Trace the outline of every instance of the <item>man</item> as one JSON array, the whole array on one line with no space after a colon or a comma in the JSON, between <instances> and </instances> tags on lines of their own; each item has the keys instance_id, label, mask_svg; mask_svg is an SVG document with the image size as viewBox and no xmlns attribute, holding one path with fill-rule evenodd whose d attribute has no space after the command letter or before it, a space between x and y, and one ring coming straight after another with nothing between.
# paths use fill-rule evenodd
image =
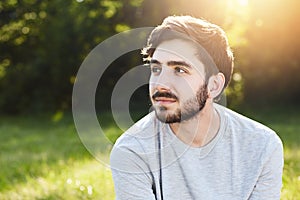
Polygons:
<instances>
[{"instance_id":1,"label":"man","mask_svg":"<svg viewBox=\"0 0 300 200\"><path fill-rule=\"evenodd\" d=\"M134 200L141 199L173 199L238 200L250 199L255 200L279 199L282 180L283 158L283 151L282 144L278 136L270 129L264 126L215 103L218 99L231 78L233 63L233 57L224 31L219 27L206 21L188 16L173 16L165 19L162 24L154 29L148 39L148 45L143 51L149 62L151 73L149 84L149 91L154 111L143 118L118 139L111 153L111 165L115 187L116 198L121 200L126 199Z\"/></svg>"}]
</instances>

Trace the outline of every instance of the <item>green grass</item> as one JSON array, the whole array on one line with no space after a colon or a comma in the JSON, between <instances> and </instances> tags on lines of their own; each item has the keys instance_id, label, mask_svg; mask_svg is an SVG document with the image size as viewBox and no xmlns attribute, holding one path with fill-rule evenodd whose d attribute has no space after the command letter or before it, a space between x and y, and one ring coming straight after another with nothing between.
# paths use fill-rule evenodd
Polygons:
<instances>
[{"instance_id":1,"label":"green grass","mask_svg":"<svg viewBox=\"0 0 300 200\"><path fill-rule=\"evenodd\" d=\"M44 117L19 117L15 118L11 117L1 117L0 132L0 199L99 199L108 200L114 198L114 191L110 169L91 156L82 144L77 134L71 116L60 121L54 122L51 117Z\"/></svg>"},{"instance_id":2,"label":"green grass","mask_svg":"<svg viewBox=\"0 0 300 200\"><path fill-rule=\"evenodd\" d=\"M114 189L110 170L103 164L92 157L82 144L77 134L71 117L55 116L54 118L45 116L21 116L17 117L1 116L0 121L0 199L98 199L105 200L114 199ZM282 197L283 200L289 200L300 199L300 123L299 109L286 111L273 109L271 110L263 110L259 109L261 113L254 113L248 110L247 115L273 128L283 140L285 153L285 164L283 180ZM121 132L109 121L109 117L105 117L105 132L113 142Z\"/></svg>"}]
</instances>

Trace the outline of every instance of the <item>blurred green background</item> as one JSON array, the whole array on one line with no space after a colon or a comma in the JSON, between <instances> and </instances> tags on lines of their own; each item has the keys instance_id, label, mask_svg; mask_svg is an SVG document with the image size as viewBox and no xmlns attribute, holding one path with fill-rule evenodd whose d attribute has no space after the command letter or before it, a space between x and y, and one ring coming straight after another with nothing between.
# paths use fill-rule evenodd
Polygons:
<instances>
[{"instance_id":1,"label":"blurred green background","mask_svg":"<svg viewBox=\"0 0 300 200\"><path fill-rule=\"evenodd\" d=\"M158 1L148 0L1 0L0 5L0 155L0 199L113 199L114 195L110 171L91 156L80 142L71 116L72 90L76 78L76 74L82 62L89 52L102 41L117 33L135 28L159 25L164 17L171 15L190 15L206 19L221 26L226 32L235 55L235 67L232 81L226 92L227 106L272 127L283 140L285 151L285 168L283 182L282 199L300 199L300 148L299 125L300 119L298 103L300 99L300 39L299 14L300 0L163 0ZM101 84L96 95L96 112L108 114L105 129L110 140L114 141L122 133L109 114L111 92L118 79L129 69L143 63L138 50L120 57L110 66L101 79ZM131 103L133 110L139 117L149 110L147 87L142 87L135 93Z\"/></svg>"},{"instance_id":2,"label":"blurred green background","mask_svg":"<svg viewBox=\"0 0 300 200\"><path fill-rule=\"evenodd\" d=\"M0 113L16 114L24 112L66 111L70 109L72 89L77 71L83 60L94 47L102 41L115 34L129 29L160 24L164 17L175 14L188 14L197 17L202 17L223 27L227 33L236 58L235 71L230 87L227 91L227 95L229 106L248 105L267 105L284 106L288 104L297 104L300 99L300 58L299 54L300 42L299 11L300 2L296 0L211 0L163 0L158 2L147 0L53 0L49 1L29 0L2 0L0 4ZM118 76L141 61L138 52L130 56L113 66L111 72L101 80L101 84L108 86L103 88L108 95ZM98 100L98 108L107 108L104 101Z\"/></svg>"}]
</instances>

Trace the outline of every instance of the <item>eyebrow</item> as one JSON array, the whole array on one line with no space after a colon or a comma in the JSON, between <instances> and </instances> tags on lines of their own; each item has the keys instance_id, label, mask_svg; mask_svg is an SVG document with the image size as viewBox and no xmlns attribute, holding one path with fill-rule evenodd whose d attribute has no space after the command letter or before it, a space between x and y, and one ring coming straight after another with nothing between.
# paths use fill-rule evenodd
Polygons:
<instances>
[{"instance_id":1,"label":"eyebrow","mask_svg":"<svg viewBox=\"0 0 300 200\"><path fill-rule=\"evenodd\" d=\"M152 59L150 60L150 64L157 64L161 65L161 64L158 60Z\"/></svg>"},{"instance_id":2,"label":"eyebrow","mask_svg":"<svg viewBox=\"0 0 300 200\"><path fill-rule=\"evenodd\" d=\"M168 67L169 66L173 66L177 65L184 66L191 69L192 68L191 65L190 65L187 63L183 61L171 61L167 62Z\"/></svg>"},{"instance_id":3,"label":"eyebrow","mask_svg":"<svg viewBox=\"0 0 300 200\"><path fill-rule=\"evenodd\" d=\"M177 65L184 66L191 69L192 68L191 65L183 61L168 61L167 64L169 66L173 66ZM150 62L150 64L157 64L161 65L162 63L157 60L153 59L151 59Z\"/></svg>"}]
</instances>

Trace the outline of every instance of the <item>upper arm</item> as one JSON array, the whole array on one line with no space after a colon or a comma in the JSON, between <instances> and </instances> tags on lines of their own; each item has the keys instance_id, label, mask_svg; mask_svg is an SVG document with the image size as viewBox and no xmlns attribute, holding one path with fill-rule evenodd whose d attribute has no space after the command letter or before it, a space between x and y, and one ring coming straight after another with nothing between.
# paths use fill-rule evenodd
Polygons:
<instances>
[{"instance_id":1,"label":"upper arm","mask_svg":"<svg viewBox=\"0 0 300 200\"><path fill-rule=\"evenodd\" d=\"M262 171L259 177L252 193L250 197L250 200L257 200L262 199L266 200L270 199L271 200L280 199L280 193L282 185L282 181L283 163L284 165L283 156L283 147L281 141L279 140L274 144L272 145L276 145L276 146L269 155L267 160L264 165L262 169Z\"/></svg>"},{"instance_id":2,"label":"upper arm","mask_svg":"<svg viewBox=\"0 0 300 200\"><path fill-rule=\"evenodd\" d=\"M111 168L113 177L116 196L116 199L120 200L127 199L134 200L145 199L154 200L155 198L152 189L153 177L151 174L149 167L143 158L134 151L127 148L114 147L111 154L110 158L111 162Z\"/></svg>"}]
</instances>

